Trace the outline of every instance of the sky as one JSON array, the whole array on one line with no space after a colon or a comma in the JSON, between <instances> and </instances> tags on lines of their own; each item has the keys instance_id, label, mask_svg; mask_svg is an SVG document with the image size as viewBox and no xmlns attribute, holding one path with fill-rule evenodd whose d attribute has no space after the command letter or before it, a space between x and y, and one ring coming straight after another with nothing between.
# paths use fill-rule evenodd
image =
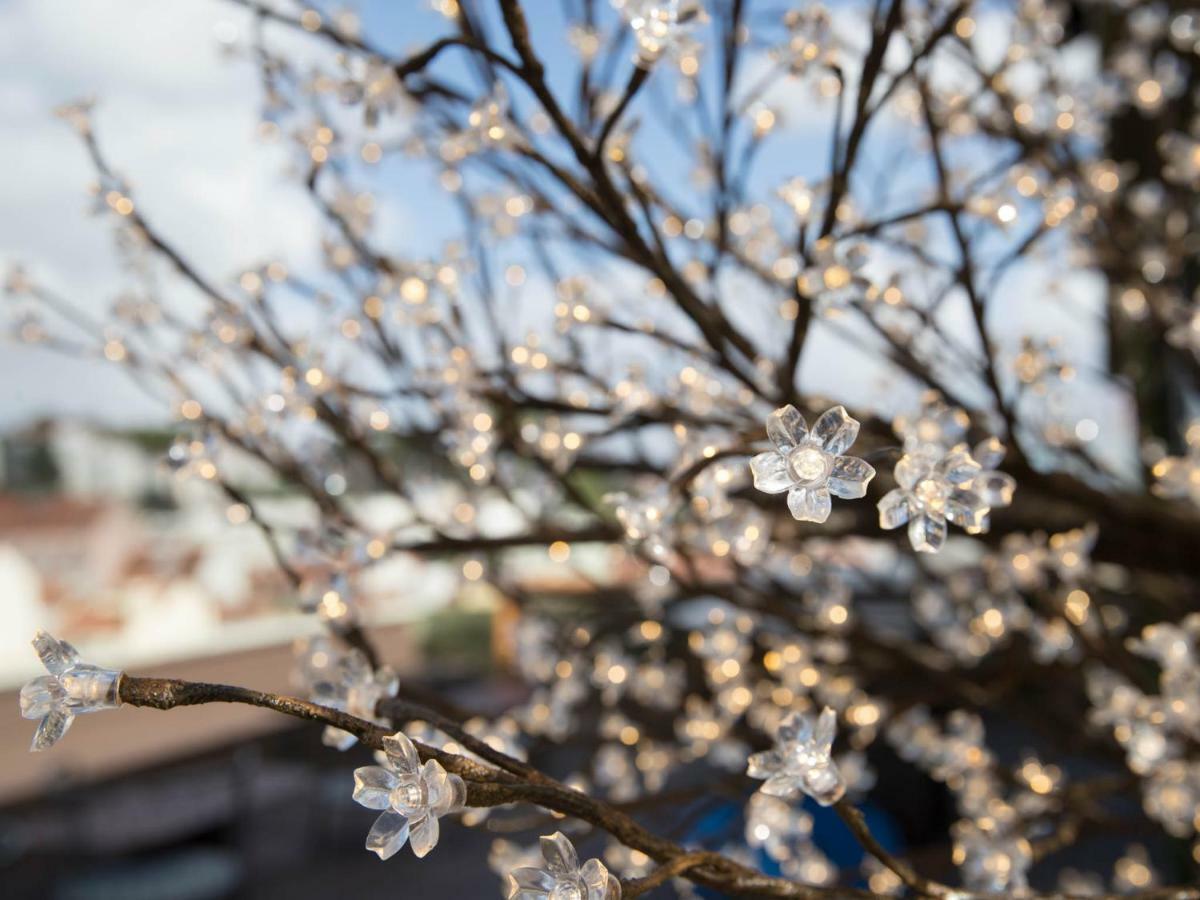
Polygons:
<instances>
[{"instance_id":1,"label":"sky","mask_svg":"<svg viewBox=\"0 0 1200 900\"><path fill-rule=\"evenodd\" d=\"M10 0L0 5L0 117L10 138L0 145L0 266L18 263L85 309L104 309L124 285L107 222L89 214L88 185L94 180L91 166L73 131L51 113L57 105L86 97L97 98L96 128L112 164L132 182L139 206L159 227L179 240L202 269L226 278L257 257L311 254L316 233L312 211L301 190L288 185L283 148L263 144L256 136L259 95L255 73L247 62L224 57L218 35L244 26L245 14L228 4L211 0L56 0ZM0 428L53 412L127 423L157 419L162 414L113 367L7 343L0 354Z\"/></svg>"},{"instance_id":2,"label":"sky","mask_svg":"<svg viewBox=\"0 0 1200 900\"><path fill-rule=\"evenodd\" d=\"M0 147L0 268L20 261L34 276L84 308L98 312L107 307L126 284L113 252L112 231L106 222L90 213L87 189L94 175L75 134L51 112L59 104L86 97L97 98L96 129L110 161L132 184L139 209L207 274L228 283L245 267L272 257L296 262L318 259L319 221L302 189L289 179L287 149L257 137L260 92L257 74L246 60L223 54L219 37L245 33L247 13L224 0L74 0L8 0L0 6L0 116L11 138ZM164 421L165 411L148 401L115 366L6 342L0 352L0 430L44 416L71 416L120 425ZM829 113L799 91L770 97L784 112L785 129L761 153L761 177L778 184L795 174L818 174L827 159ZM403 162L385 174L392 182L381 238L406 251L453 226L448 218L432 222L428 172ZM800 375L810 389L868 402L883 385L878 368L849 357L836 339L817 340ZM423 44L446 27L425 0L364 3L360 8L371 40L396 55ZM1072 280L1080 302L1059 315L1044 304L1042 278L1035 269L1013 272L1009 321L1034 319L1045 329L1062 330L1094 305L1096 287L1083 277ZM534 18L535 41L545 55L553 84L566 62L561 22L549 15ZM312 39L276 28L273 43L287 39L298 54L312 52ZM998 25L980 30L1002 48L1005 36ZM666 141L643 156L668 159ZM635 105L629 116L646 115Z\"/></svg>"}]
</instances>

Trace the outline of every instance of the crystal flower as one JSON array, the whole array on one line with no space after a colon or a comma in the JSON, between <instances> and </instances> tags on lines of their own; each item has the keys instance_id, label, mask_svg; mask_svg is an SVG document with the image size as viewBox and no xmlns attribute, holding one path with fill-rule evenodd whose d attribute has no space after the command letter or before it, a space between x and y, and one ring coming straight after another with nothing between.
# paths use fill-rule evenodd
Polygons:
<instances>
[{"instance_id":1,"label":"crystal flower","mask_svg":"<svg viewBox=\"0 0 1200 900\"><path fill-rule=\"evenodd\" d=\"M375 714L378 702L395 694L399 681L390 667L373 670L366 656L357 649L341 654L328 641L315 644L309 655L326 657L329 661L312 686L310 694L314 702L380 724L387 724ZM322 738L325 745L344 751L357 742L356 735L327 725Z\"/></svg>"},{"instance_id":2,"label":"crystal flower","mask_svg":"<svg viewBox=\"0 0 1200 900\"><path fill-rule=\"evenodd\" d=\"M603 500L610 505L630 544L643 550L654 559L662 560L668 557L674 537L672 520L674 515L672 500L667 485L658 485L637 496L622 491L604 495Z\"/></svg>"},{"instance_id":3,"label":"crystal flower","mask_svg":"<svg viewBox=\"0 0 1200 900\"><path fill-rule=\"evenodd\" d=\"M972 890L1008 896L1021 894L1028 889L1027 872L1032 864L1032 851L1028 841L1021 837L983 830L970 821L961 821L955 826L954 860L961 870L965 884Z\"/></svg>"},{"instance_id":4,"label":"crystal flower","mask_svg":"<svg viewBox=\"0 0 1200 900\"><path fill-rule=\"evenodd\" d=\"M1189 437L1193 431L1198 435L1186 456L1167 456L1156 462L1151 469L1155 480L1153 490L1157 495L1171 499L1186 499L1200 507L1200 426L1194 425L1189 431Z\"/></svg>"},{"instance_id":5,"label":"crystal flower","mask_svg":"<svg viewBox=\"0 0 1200 900\"><path fill-rule=\"evenodd\" d=\"M836 713L827 706L814 723L810 716L793 713L783 720L778 729L775 749L753 755L749 758L747 773L753 778L766 780L760 790L767 795L791 799L801 792L811 797L824 807L834 804L845 794L846 784L832 758L831 752L836 730Z\"/></svg>"},{"instance_id":6,"label":"crystal flower","mask_svg":"<svg viewBox=\"0 0 1200 900\"><path fill-rule=\"evenodd\" d=\"M747 803L745 811L746 826L745 835L747 844L752 847L762 847L770 858L781 861L793 858L810 843L813 827L812 817L805 811L779 798L757 791Z\"/></svg>"},{"instance_id":7,"label":"crystal flower","mask_svg":"<svg viewBox=\"0 0 1200 900\"><path fill-rule=\"evenodd\" d=\"M368 808L383 811L367 835L366 847L383 859L389 859L409 841L415 856L422 858L436 846L439 836L439 818L462 809L466 799L466 783L457 775L447 773L436 760L428 760L422 766L415 746L402 732L383 738L385 766L369 766L356 769L353 800Z\"/></svg>"},{"instance_id":8,"label":"crystal flower","mask_svg":"<svg viewBox=\"0 0 1200 900\"><path fill-rule=\"evenodd\" d=\"M833 311L845 307L866 294L870 283L863 273L868 257L867 246L861 242L836 243L832 238L827 237L814 242L809 254L809 264L797 278L797 287L804 295L816 298L820 315L827 315Z\"/></svg>"},{"instance_id":9,"label":"crystal flower","mask_svg":"<svg viewBox=\"0 0 1200 900\"><path fill-rule=\"evenodd\" d=\"M793 405L787 405L771 413L766 422L767 433L775 449L755 455L750 464L755 487L761 491L772 494L787 492L789 509L796 520L821 523L827 520L831 510L831 494L844 499L856 499L865 496L867 485L875 474L874 468L859 458L843 455L857 437L860 423L849 416L843 406L837 406L820 415L810 432L802 415Z\"/></svg>"},{"instance_id":10,"label":"crystal flower","mask_svg":"<svg viewBox=\"0 0 1200 900\"><path fill-rule=\"evenodd\" d=\"M939 458L934 454L922 452L904 454L895 466L894 475L898 486L882 498L878 505L881 529L892 530L908 522L908 533L913 549L919 552L937 553L943 547L947 533L947 520L974 533L986 527L989 508L983 498L974 488L974 482L982 470L964 445L959 445Z\"/></svg>"},{"instance_id":11,"label":"crystal flower","mask_svg":"<svg viewBox=\"0 0 1200 900\"><path fill-rule=\"evenodd\" d=\"M1005 445L996 437L990 437L975 445L972 451L973 458L979 463L981 470L970 486L972 491L979 495L989 509L1003 508L1011 505L1016 486L1016 480L1007 473L1001 471L997 468L1007 452ZM978 528L979 533L988 531L988 517L985 512ZM973 528L968 528L968 533L977 533Z\"/></svg>"},{"instance_id":12,"label":"crystal flower","mask_svg":"<svg viewBox=\"0 0 1200 900\"><path fill-rule=\"evenodd\" d=\"M576 851L570 840L559 831L552 835L540 837L542 855L546 865L542 868L524 867L514 869L507 877L504 893L505 900L619 900L621 893L620 884L599 859L593 858L580 865Z\"/></svg>"},{"instance_id":13,"label":"crystal flower","mask_svg":"<svg viewBox=\"0 0 1200 900\"><path fill-rule=\"evenodd\" d=\"M903 440L905 452L914 455L941 456L954 449L964 442L971 420L963 409L947 404L937 392L927 392L922 398L921 405L915 414L897 416L893 423L896 434ZM981 469L968 488L981 497L991 510L1011 505L1016 483L1012 476L999 470L998 466L1006 454L1006 446L994 436L977 443L970 452ZM988 520L986 512L977 524L965 529L970 533L981 533L988 530Z\"/></svg>"},{"instance_id":14,"label":"crystal flower","mask_svg":"<svg viewBox=\"0 0 1200 900\"><path fill-rule=\"evenodd\" d=\"M664 54L675 49L686 39L689 23L696 21L703 10L699 4L688 0L614 0L614 4L621 12L633 30L638 50L637 57L638 63L647 64L655 62Z\"/></svg>"},{"instance_id":15,"label":"crystal flower","mask_svg":"<svg viewBox=\"0 0 1200 900\"><path fill-rule=\"evenodd\" d=\"M49 675L36 678L24 685L20 693L21 716L28 719L41 719L31 746L32 751L45 750L55 744L66 732L76 715L120 706L119 684L123 673L81 663L76 649L65 641L59 641L44 631L38 631L32 643Z\"/></svg>"}]
</instances>

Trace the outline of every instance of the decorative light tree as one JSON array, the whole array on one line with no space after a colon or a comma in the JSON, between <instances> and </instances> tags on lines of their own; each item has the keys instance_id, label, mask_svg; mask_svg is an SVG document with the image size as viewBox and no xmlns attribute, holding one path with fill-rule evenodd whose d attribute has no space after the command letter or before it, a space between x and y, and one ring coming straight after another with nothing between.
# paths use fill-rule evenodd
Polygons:
<instances>
[{"instance_id":1,"label":"decorative light tree","mask_svg":"<svg viewBox=\"0 0 1200 900\"><path fill-rule=\"evenodd\" d=\"M764 897L1094 895L1109 889L1146 898L1200 898L1198 887L1163 887L1138 848L1048 888L1038 866L1103 829L1127 840L1150 824L1187 850L1166 882L1195 884L1200 820L1200 424L1186 424L1200 381L1200 310L1195 299L1199 15L1178 3L1024 0L1007 9L904 0L827 7L755 0L567 2L569 60L538 3L439 0L446 34L408 56L387 54L350 14L241 1L255 27L245 48L263 73L265 134L294 144L303 182L326 223L323 260L269 260L226 282L192 265L184 236L159 231L105 157L86 104L64 110L98 168L97 209L112 217L138 287L96 323L19 271L9 279L21 338L105 356L174 404L182 429L171 462L219 487L265 535L299 596L329 633L301 650L313 700L96 669L44 634L35 642L50 672L22 692L22 713L41 720L35 750L61 739L74 714L124 704L166 709L205 702L244 702L327 724L327 743L380 750L380 766L360 767L346 797L382 812L367 847L387 859L408 841L421 857L438 843L440 817L513 804L549 809L577 840L606 834L609 852L581 865L563 833L543 837L540 854L506 853L506 897L601 898L641 896L663 885ZM377 657L355 599L361 574L396 554L446 558L522 608L519 661L529 698L498 719L465 727L449 708L406 690ZM875 780L865 752L903 759L891 778L934 778L953 795L959 820L945 837L945 884L877 840L858 807ZM438 256L417 256L378 240L372 217L392 183L374 174L400 160L435 174L461 227ZM745 803L745 841L700 848L653 831L630 814L634 797L669 820L680 796L703 799L718 788ZM563 567L589 547L614 563L569 615L530 600L510 550L542 547ZM222 458L235 451L257 458L310 499L320 527L292 534L228 478ZM861 871L838 872L816 846L804 794L837 811L869 856ZM529 748L570 738L594 751L579 772L544 772ZM356 495L369 491L402 499L407 517L384 535L365 527ZM815 144L785 127L789 112L824 122L819 164L790 165ZM1015 759L989 747L984 722L1026 734L1037 749ZM301 68L272 43L291 30L310 35L316 68ZM163 301L163 271L190 285L195 305ZM449 464L417 471L403 450L416 445ZM475 514L484 506L504 507L508 526L489 530ZM846 387L833 408L812 385ZM1073 412L1081 402L1108 412L1101 423ZM1078 272L1104 287L1071 290Z\"/></svg>"}]
</instances>

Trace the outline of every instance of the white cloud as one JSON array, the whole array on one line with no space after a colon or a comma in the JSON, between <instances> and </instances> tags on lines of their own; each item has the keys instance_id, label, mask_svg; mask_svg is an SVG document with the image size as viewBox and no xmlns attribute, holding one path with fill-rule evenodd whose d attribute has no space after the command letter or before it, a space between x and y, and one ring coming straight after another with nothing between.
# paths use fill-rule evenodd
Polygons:
<instances>
[{"instance_id":1,"label":"white cloud","mask_svg":"<svg viewBox=\"0 0 1200 900\"><path fill-rule=\"evenodd\" d=\"M7 215L0 219L0 264L26 262L34 274L87 309L102 310L125 283L113 253L108 225L85 214L92 170L74 134L51 114L55 105L90 95L98 97L97 130L111 163L130 180L141 210L211 276L220 278L267 256L297 257L314 251L314 214L299 188L284 183L282 149L262 145L255 137L258 97L256 73L248 62L223 58L213 32L220 22L245 23L245 16L232 7L209 0L179 0L168 5L150 0L61 0L52 4L18 0L0 8L0 112L10 139L0 144L0 193ZM118 371L98 363L68 360L45 351L16 345L0 356L0 425L46 414L81 414L109 420L155 415Z\"/></svg>"}]
</instances>

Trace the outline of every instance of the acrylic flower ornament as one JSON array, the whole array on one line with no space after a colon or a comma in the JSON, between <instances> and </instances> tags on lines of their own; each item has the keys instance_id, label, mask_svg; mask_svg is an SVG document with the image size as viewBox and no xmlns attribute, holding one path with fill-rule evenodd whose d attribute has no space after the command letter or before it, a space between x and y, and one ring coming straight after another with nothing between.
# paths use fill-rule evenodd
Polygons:
<instances>
[{"instance_id":1,"label":"acrylic flower ornament","mask_svg":"<svg viewBox=\"0 0 1200 900\"><path fill-rule=\"evenodd\" d=\"M614 0L614 5L619 9L633 31L637 45L637 59L640 65L650 65L665 53L674 51L686 38L690 23L698 20L703 12L700 4L683 0Z\"/></svg>"},{"instance_id":2,"label":"acrylic flower ornament","mask_svg":"<svg viewBox=\"0 0 1200 900\"><path fill-rule=\"evenodd\" d=\"M41 720L31 746L33 752L48 749L64 735L76 715L120 706L118 690L122 672L80 663L76 649L66 642L57 640L44 631L38 631L32 643L49 675L36 678L25 685L20 692L20 707L23 718Z\"/></svg>"},{"instance_id":3,"label":"acrylic flower ornament","mask_svg":"<svg viewBox=\"0 0 1200 900\"><path fill-rule=\"evenodd\" d=\"M964 882L969 889L1007 896L1017 896L1027 891L1028 885L1026 875L1032 863L1032 849L1023 837L983 830L972 822L964 820L955 825L954 860L961 870Z\"/></svg>"},{"instance_id":4,"label":"acrylic flower ornament","mask_svg":"<svg viewBox=\"0 0 1200 900\"><path fill-rule=\"evenodd\" d=\"M389 859L409 841L414 854L420 859L436 846L439 836L439 817L462 810L466 797L465 783L458 775L447 773L435 759L421 764L416 747L402 732L383 738L385 765L361 767L355 770L354 800L367 808L383 811L367 835L366 847L383 859Z\"/></svg>"},{"instance_id":5,"label":"acrylic flower ornament","mask_svg":"<svg viewBox=\"0 0 1200 900\"><path fill-rule=\"evenodd\" d=\"M963 444L940 456L925 452L905 453L895 466L894 475L898 486L882 498L878 505L881 529L891 530L907 523L909 538L913 549L919 552L939 552L945 543L948 520L972 532L977 532L986 527L989 508L983 498L972 486L982 469Z\"/></svg>"},{"instance_id":6,"label":"acrylic flower ornament","mask_svg":"<svg viewBox=\"0 0 1200 900\"><path fill-rule=\"evenodd\" d=\"M750 756L747 772L750 777L766 780L760 790L767 795L789 799L800 793L807 794L823 806L833 805L845 794L846 784L831 756L836 729L836 713L826 706L814 723L810 716L794 713L785 718L778 728L775 749Z\"/></svg>"},{"instance_id":7,"label":"acrylic flower ornament","mask_svg":"<svg viewBox=\"0 0 1200 900\"><path fill-rule=\"evenodd\" d=\"M363 652L355 649L335 659L327 673L328 677L312 685L311 696L313 701L367 720L386 724L375 715L378 701L393 696L398 686L398 680L392 669L384 667L375 672ZM323 734L323 744L344 751L355 744L357 740L355 735L328 725ZM326 645L325 653L338 652Z\"/></svg>"},{"instance_id":8,"label":"acrylic flower ornament","mask_svg":"<svg viewBox=\"0 0 1200 900\"><path fill-rule=\"evenodd\" d=\"M923 396L920 408L914 413L896 417L893 424L896 433L903 441L906 454L919 457L941 456L964 443L971 419L963 409L948 405L937 392L928 392ZM970 452L980 470L969 487L972 492L980 496L989 510L1011 505L1016 486L1015 479L998 468L1006 453L1006 446L995 436L978 442ZM966 527L967 533L981 533L988 530L988 518L985 513L976 524Z\"/></svg>"},{"instance_id":9,"label":"acrylic flower ornament","mask_svg":"<svg viewBox=\"0 0 1200 900\"><path fill-rule=\"evenodd\" d=\"M859 422L849 416L842 406L833 407L819 417L810 432L802 415L794 406L788 405L773 412L767 419L766 430L775 449L756 455L750 463L755 487L768 494L788 492L788 505L794 519L820 523L826 521L831 511L831 494L847 500L865 497L867 485L875 474L874 468L857 457L843 455L853 443L859 431Z\"/></svg>"},{"instance_id":10,"label":"acrylic flower ornament","mask_svg":"<svg viewBox=\"0 0 1200 900\"><path fill-rule=\"evenodd\" d=\"M674 537L672 499L667 485L659 485L635 496L625 492L617 492L604 495L603 500L610 505L630 545L643 550L653 558L661 560L669 556Z\"/></svg>"},{"instance_id":11,"label":"acrylic flower ornament","mask_svg":"<svg viewBox=\"0 0 1200 900\"><path fill-rule=\"evenodd\" d=\"M542 868L524 867L515 869L508 875L504 891L505 900L619 900L621 893L620 884L599 859L590 859L581 866L575 849L570 840L560 832L540 838L542 854L545 864Z\"/></svg>"}]
</instances>

